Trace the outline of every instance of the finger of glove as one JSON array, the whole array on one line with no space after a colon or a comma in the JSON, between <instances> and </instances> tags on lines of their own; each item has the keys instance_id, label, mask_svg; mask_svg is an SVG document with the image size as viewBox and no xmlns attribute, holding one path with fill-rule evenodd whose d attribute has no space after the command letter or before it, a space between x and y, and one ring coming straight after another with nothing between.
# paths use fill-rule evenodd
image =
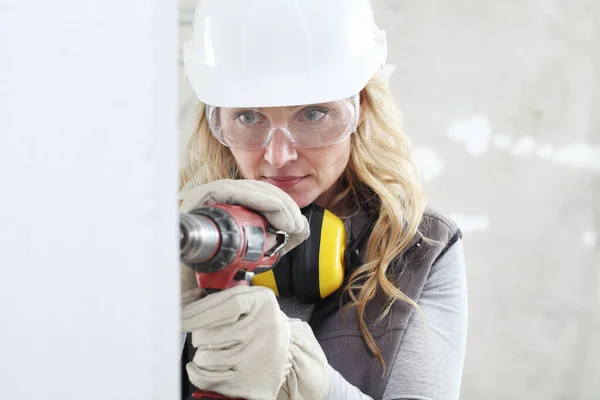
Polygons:
<instances>
[{"instance_id":1,"label":"finger of glove","mask_svg":"<svg viewBox=\"0 0 600 400\"><path fill-rule=\"evenodd\" d=\"M195 329L191 334L192 346L198 350L217 351L234 350L244 346L250 341L256 327L250 326L244 321L241 323L236 323L221 327Z\"/></svg>"},{"instance_id":2,"label":"finger of glove","mask_svg":"<svg viewBox=\"0 0 600 400\"><path fill-rule=\"evenodd\" d=\"M223 203L241 205L260 213L265 217L274 228L291 233L301 232L308 224L297 205L289 195L280 189L268 183L254 180L228 180L224 179L197 186L189 191L181 206L181 212L188 212L199 206L206 206L218 203Z\"/></svg>"},{"instance_id":3,"label":"finger of glove","mask_svg":"<svg viewBox=\"0 0 600 400\"><path fill-rule=\"evenodd\" d=\"M193 362L186 363L186 369L189 379L195 386L204 390L215 390L215 385L225 383L229 380L237 376L237 371L230 366L226 365L220 368L212 368L208 369L198 366Z\"/></svg>"},{"instance_id":4,"label":"finger of glove","mask_svg":"<svg viewBox=\"0 0 600 400\"><path fill-rule=\"evenodd\" d=\"M250 205L257 207L257 211L274 211L286 207L277 196L273 196L271 192L265 191L264 185L255 185L259 181L222 179L197 186L190 190L183 201L180 209L185 212L191 211L195 207L222 203L243 205L250 208Z\"/></svg>"},{"instance_id":5,"label":"finger of glove","mask_svg":"<svg viewBox=\"0 0 600 400\"><path fill-rule=\"evenodd\" d=\"M278 187L268 183L259 181L249 181L251 185L255 186L264 190L267 194L280 200L285 210L289 211L289 215L286 217L293 220L294 229L287 231L290 233L300 233L306 231L308 228L308 222L306 218L302 213L299 207L290 195Z\"/></svg>"},{"instance_id":6,"label":"finger of glove","mask_svg":"<svg viewBox=\"0 0 600 400\"><path fill-rule=\"evenodd\" d=\"M233 370L209 370L200 368L192 363L187 363L186 369L190 382L199 389L218 393L229 398L262 399L271 399L275 398L275 394L262 384L264 380L271 381L271 377L265 377L257 376L256 379L249 379L237 371Z\"/></svg>"},{"instance_id":7,"label":"finger of glove","mask_svg":"<svg viewBox=\"0 0 600 400\"><path fill-rule=\"evenodd\" d=\"M299 240L302 241L308 237L309 229L309 223L306 217L302 213L296 202L285 192L279 188L273 185L255 180L255 184L259 184L264 190L272 195L281 199L281 201L287 210L290 210L290 216L294 222L294 229L287 232L298 235Z\"/></svg>"},{"instance_id":8,"label":"finger of glove","mask_svg":"<svg viewBox=\"0 0 600 400\"><path fill-rule=\"evenodd\" d=\"M192 346L197 349L202 350L225 350L251 347L268 338L269 345L275 345L278 341L281 335L285 337L289 337L289 330L287 318L280 308L274 296L273 299L269 298L264 301L258 298L256 306L252 307L252 311L244 317L230 324L193 330L191 334Z\"/></svg>"},{"instance_id":9,"label":"finger of glove","mask_svg":"<svg viewBox=\"0 0 600 400\"><path fill-rule=\"evenodd\" d=\"M258 286L237 286L222 291L210 294L201 299L190 304L182 308L182 329L186 332L192 332L196 330L205 328L216 329L229 326L239 321L248 319L247 317L253 315L253 309L256 309L270 297L274 298L274 294L269 288Z\"/></svg>"},{"instance_id":10,"label":"finger of glove","mask_svg":"<svg viewBox=\"0 0 600 400\"><path fill-rule=\"evenodd\" d=\"M222 199L223 195L221 186L225 185L230 180L219 180L199 185L189 189L186 193L180 206L180 212L189 212L198 207L210 205L216 203L228 203L228 201ZM225 198L231 198L235 194L231 193Z\"/></svg>"},{"instance_id":11,"label":"finger of glove","mask_svg":"<svg viewBox=\"0 0 600 400\"><path fill-rule=\"evenodd\" d=\"M293 228L291 225L289 230L281 229L289 233L288 241L282 251L282 255L290 251L309 237L310 233L309 223L307 219L302 213L295 201L285 192L274 185L259 181L252 181L251 185L259 186L266 192L271 194L273 196L280 198L286 210L290 211L289 216L293 221ZM265 217L275 228L279 229L276 224L271 220L275 220L281 216L276 212L273 213L265 212Z\"/></svg>"},{"instance_id":12,"label":"finger of glove","mask_svg":"<svg viewBox=\"0 0 600 400\"><path fill-rule=\"evenodd\" d=\"M236 196L231 201L244 206L263 215L267 220L275 229L284 231L290 233L296 233L303 225L301 219L302 215L298 207L295 202L287 202L285 196L289 196L284 192L278 193L271 190L274 186L264 182L249 180L239 180L241 181L227 182L219 189L227 193L230 191L235 192Z\"/></svg>"},{"instance_id":13,"label":"finger of glove","mask_svg":"<svg viewBox=\"0 0 600 400\"><path fill-rule=\"evenodd\" d=\"M228 326L234 323L244 316L250 313L253 305L253 299L251 294L258 287L241 286L237 286L224 290L210 294L199 300L190 303L182 308L182 328L187 332L192 332L200 329L217 328Z\"/></svg>"},{"instance_id":14,"label":"finger of glove","mask_svg":"<svg viewBox=\"0 0 600 400\"><path fill-rule=\"evenodd\" d=\"M196 366L205 371L211 371L236 370L240 369L236 362L240 359L241 352L239 344L229 348L217 350L199 349L196 352L193 358L193 362Z\"/></svg>"}]
</instances>

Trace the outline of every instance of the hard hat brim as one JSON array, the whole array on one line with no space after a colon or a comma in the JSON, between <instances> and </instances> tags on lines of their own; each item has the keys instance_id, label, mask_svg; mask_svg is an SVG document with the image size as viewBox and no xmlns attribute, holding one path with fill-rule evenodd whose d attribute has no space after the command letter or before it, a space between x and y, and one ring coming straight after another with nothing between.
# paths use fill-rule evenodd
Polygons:
<instances>
[{"instance_id":1,"label":"hard hat brim","mask_svg":"<svg viewBox=\"0 0 600 400\"><path fill-rule=\"evenodd\" d=\"M349 62L344 65L336 65L324 70L320 70L318 74L307 72L303 74L275 74L271 73L260 75L254 74L228 74L221 68L215 65L211 66L200 62L191 54L184 58L184 66L186 75L198 99L204 103L219 107L268 107L291 106L331 102L350 97L361 91L383 65L386 57L384 48L373 48L372 53L355 57Z\"/></svg>"}]
</instances>

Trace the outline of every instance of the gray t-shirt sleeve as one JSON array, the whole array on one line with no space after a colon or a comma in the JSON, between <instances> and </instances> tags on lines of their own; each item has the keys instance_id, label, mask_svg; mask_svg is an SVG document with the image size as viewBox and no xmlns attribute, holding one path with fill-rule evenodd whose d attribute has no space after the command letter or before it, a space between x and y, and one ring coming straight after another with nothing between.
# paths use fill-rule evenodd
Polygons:
<instances>
[{"instance_id":1,"label":"gray t-shirt sleeve","mask_svg":"<svg viewBox=\"0 0 600 400\"><path fill-rule=\"evenodd\" d=\"M388 383L384 391L383 400L452 400L459 398L466 343L468 311L467 302L467 284L462 243L459 239L433 266L418 303L425 319L416 310L412 313L396 358L391 368ZM371 398L349 383L336 371L331 368L331 384L327 400L366 400Z\"/></svg>"},{"instance_id":2,"label":"gray t-shirt sleeve","mask_svg":"<svg viewBox=\"0 0 600 400\"><path fill-rule=\"evenodd\" d=\"M451 400L459 398L465 353L468 317L468 301L466 271L463 251L462 240L458 240L433 266L418 303L423 313L423 318L416 310L412 313L398 354L390 372L390 376L382 400L403 399L426 400Z\"/></svg>"}]
</instances>

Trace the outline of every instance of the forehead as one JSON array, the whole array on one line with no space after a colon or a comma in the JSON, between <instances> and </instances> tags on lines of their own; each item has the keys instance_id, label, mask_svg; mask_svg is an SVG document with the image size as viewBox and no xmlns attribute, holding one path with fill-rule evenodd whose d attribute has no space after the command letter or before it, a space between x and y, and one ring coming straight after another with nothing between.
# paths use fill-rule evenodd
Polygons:
<instances>
[{"instance_id":1,"label":"forehead","mask_svg":"<svg viewBox=\"0 0 600 400\"><path fill-rule=\"evenodd\" d=\"M267 107L248 107L244 108L240 107L225 107L221 108L221 114L228 115L239 113L245 111L250 111L259 112L262 114L269 116L289 116L297 114L299 112L313 108L323 108L336 113L343 112L342 110L346 103L343 101L338 101L334 102L318 103L311 104L291 106Z\"/></svg>"},{"instance_id":2,"label":"forehead","mask_svg":"<svg viewBox=\"0 0 600 400\"><path fill-rule=\"evenodd\" d=\"M343 105L343 101L338 101L339 102L318 103L302 105L290 106L264 107L224 107L221 109L226 111L231 110L236 111L245 110L257 110L263 112L292 112L308 108L320 107L325 108L334 108L339 107Z\"/></svg>"}]
</instances>

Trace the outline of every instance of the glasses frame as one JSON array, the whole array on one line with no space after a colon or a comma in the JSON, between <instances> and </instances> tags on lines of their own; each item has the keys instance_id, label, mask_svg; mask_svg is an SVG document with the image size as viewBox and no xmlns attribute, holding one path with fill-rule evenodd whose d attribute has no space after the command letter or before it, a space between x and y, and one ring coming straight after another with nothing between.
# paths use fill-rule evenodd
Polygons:
<instances>
[{"instance_id":1,"label":"glasses frame","mask_svg":"<svg viewBox=\"0 0 600 400\"><path fill-rule=\"evenodd\" d=\"M340 101L349 101L352 106L351 110L353 114L350 122L344 134L340 138L333 142L325 145L313 146L302 145L298 143L291 131L286 126L281 124L273 125L261 147L253 148L235 147L227 143L224 137L223 130L220 126L215 125L211 123L214 114L221 107L209 105L206 105L205 113L211 134L223 145L231 149L250 151L263 150L267 148L275 132L279 130L285 134L288 139L293 143L295 147L302 148L320 148L335 145L344 141L357 130L360 117L360 92L356 94Z\"/></svg>"}]
</instances>

